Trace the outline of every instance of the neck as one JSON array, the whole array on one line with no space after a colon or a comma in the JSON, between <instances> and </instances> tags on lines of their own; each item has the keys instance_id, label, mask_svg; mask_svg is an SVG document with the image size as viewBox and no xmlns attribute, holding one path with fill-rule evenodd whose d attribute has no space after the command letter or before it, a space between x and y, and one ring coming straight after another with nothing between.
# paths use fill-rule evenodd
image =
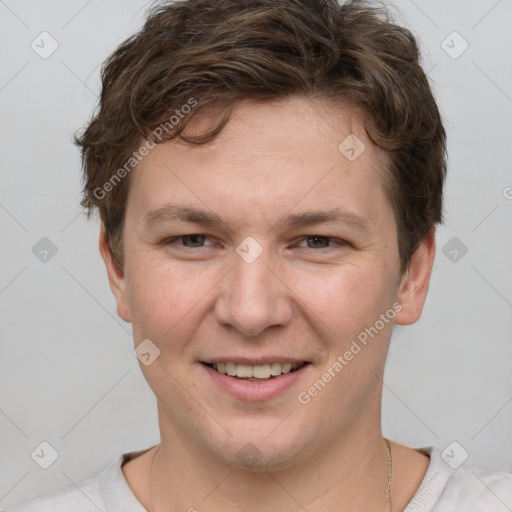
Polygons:
<instances>
[{"instance_id":1,"label":"neck","mask_svg":"<svg viewBox=\"0 0 512 512\"><path fill-rule=\"evenodd\" d=\"M387 495L389 476L389 461L386 443L381 434L379 423L360 422L330 440L315 447L313 454L303 458L298 462L279 469L264 468L238 469L215 457L204 453L176 428L161 424L161 444L152 462L152 474L151 483L153 507L150 512L168 510L171 502L175 510L199 510L206 507L211 511L223 511L248 510L259 512L275 509L285 512L301 509L312 510L360 510L389 511L389 504Z\"/></svg>"}]
</instances>

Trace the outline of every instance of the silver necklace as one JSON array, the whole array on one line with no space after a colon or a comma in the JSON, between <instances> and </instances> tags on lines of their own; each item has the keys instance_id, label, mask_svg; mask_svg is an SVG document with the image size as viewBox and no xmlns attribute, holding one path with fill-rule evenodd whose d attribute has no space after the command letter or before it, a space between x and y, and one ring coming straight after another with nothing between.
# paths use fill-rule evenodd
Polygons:
<instances>
[{"instance_id":1,"label":"silver necklace","mask_svg":"<svg viewBox=\"0 0 512 512\"><path fill-rule=\"evenodd\" d=\"M392 501L391 497L392 477L392 460L390 446L389 442L386 438L385 440L388 457L388 483L386 493L386 497L389 507L389 512L392 512Z\"/></svg>"},{"instance_id":2,"label":"silver necklace","mask_svg":"<svg viewBox=\"0 0 512 512\"><path fill-rule=\"evenodd\" d=\"M388 483L386 491L386 498L388 505L389 512L392 512L392 501L391 497L392 479L392 460L390 447L389 442L386 438L385 440L388 458ZM157 449L154 453L151 464L150 473L150 494L151 508L151 512L156 512L154 508L152 483L153 479L153 469L155 457L160 447L159 445Z\"/></svg>"}]
</instances>

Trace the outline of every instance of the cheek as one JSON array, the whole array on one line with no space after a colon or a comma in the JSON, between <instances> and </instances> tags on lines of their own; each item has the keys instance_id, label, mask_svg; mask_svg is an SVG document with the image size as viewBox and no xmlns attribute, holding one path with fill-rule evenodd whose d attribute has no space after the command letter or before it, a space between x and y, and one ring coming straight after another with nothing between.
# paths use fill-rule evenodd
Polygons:
<instances>
[{"instance_id":1,"label":"cheek","mask_svg":"<svg viewBox=\"0 0 512 512\"><path fill-rule=\"evenodd\" d=\"M200 272L187 268L154 258L147 258L134 259L130 277L128 281L128 291L135 339L153 338L161 343L168 343L172 339L174 347L177 340L197 322L197 317L205 303L213 285L219 279L215 271L202 268Z\"/></svg>"},{"instance_id":2,"label":"cheek","mask_svg":"<svg viewBox=\"0 0 512 512\"><path fill-rule=\"evenodd\" d=\"M373 321L388 308L391 297L388 280L380 262L376 259L368 260L359 264L352 263L335 267L329 267L313 273L304 272L295 276L294 292L314 315L323 321L324 327L331 336L340 336L344 340L346 335L351 335L359 329L364 328L369 321Z\"/></svg>"}]
</instances>

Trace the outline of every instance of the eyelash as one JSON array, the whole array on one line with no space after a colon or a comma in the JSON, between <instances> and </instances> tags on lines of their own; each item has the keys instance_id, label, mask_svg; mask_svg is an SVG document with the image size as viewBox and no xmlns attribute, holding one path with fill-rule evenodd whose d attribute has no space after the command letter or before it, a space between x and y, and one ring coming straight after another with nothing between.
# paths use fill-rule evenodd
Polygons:
<instances>
[{"instance_id":1,"label":"eyelash","mask_svg":"<svg viewBox=\"0 0 512 512\"><path fill-rule=\"evenodd\" d=\"M203 237L208 240L208 235L198 234L190 234L188 235L184 235L173 237L168 238L162 242L165 246L173 245L181 250L194 249L201 249L209 246L190 247L182 245L178 245L176 242L185 238L196 237ZM301 242L313 238L319 238L327 240L331 242L334 241L335 245L330 245L327 247L322 247L318 249L326 250L332 249L336 246L344 246L349 244L346 241L332 237L320 235L306 235L302 237ZM314 248L308 247L302 247L302 248L319 250Z\"/></svg>"}]
</instances>

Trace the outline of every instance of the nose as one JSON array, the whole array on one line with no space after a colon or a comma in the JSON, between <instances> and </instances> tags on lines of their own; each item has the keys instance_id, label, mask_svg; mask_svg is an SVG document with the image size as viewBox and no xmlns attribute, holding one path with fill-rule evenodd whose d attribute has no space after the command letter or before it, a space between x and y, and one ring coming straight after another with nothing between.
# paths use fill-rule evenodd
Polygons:
<instances>
[{"instance_id":1,"label":"nose","mask_svg":"<svg viewBox=\"0 0 512 512\"><path fill-rule=\"evenodd\" d=\"M254 337L262 334L270 326L284 326L290 323L293 316L292 293L284 275L279 270L268 251L264 250L255 261L249 262L245 260L237 254L234 255L234 264L232 269L219 284L220 290L216 300L215 309L215 315L218 322L225 327L230 326L237 329L241 333L249 337Z\"/></svg>"}]
</instances>

